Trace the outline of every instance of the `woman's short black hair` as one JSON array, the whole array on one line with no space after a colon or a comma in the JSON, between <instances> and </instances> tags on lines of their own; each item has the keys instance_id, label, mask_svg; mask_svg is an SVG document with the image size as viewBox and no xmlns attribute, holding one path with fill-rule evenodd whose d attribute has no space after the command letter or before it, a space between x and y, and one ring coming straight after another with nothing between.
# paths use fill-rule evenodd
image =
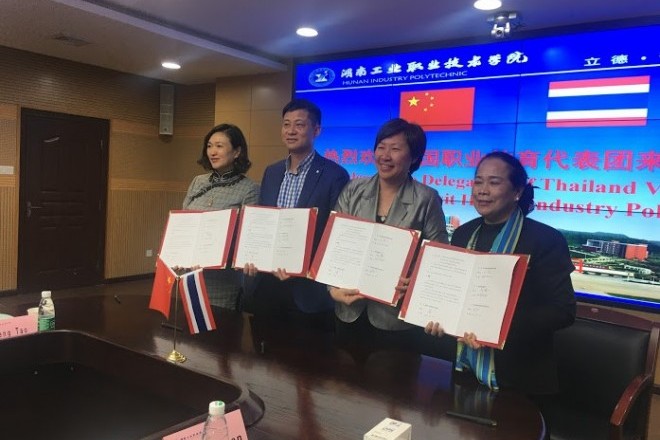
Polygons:
<instances>
[{"instance_id":1,"label":"woman's short black hair","mask_svg":"<svg viewBox=\"0 0 660 440\"><path fill-rule=\"evenodd\" d=\"M239 156L234 160L234 170L242 174L246 173L252 165L248 157L248 146L242 131L236 125L224 123L214 127L208 132L204 138L201 155L197 162L207 170L211 170L213 169L207 155L207 146L210 139L214 134L220 132L225 134L228 138L234 150L240 148Z\"/></svg>"},{"instance_id":2,"label":"woman's short black hair","mask_svg":"<svg viewBox=\"0 0 660 440\"><path fill-rule=\"evenodd\" d=\"M384 123L380 128L377 134L374 146L374 152L381 140L403 133L410 151L412 161L409 172L410 175L420 167L426 148L427 139L424 131L419 125L412 123L400 118L395 118Z\"/></svg>"},{"instance_id":3,"label":"woman's short black hair","mask_svg":"<svg viewBox=\"0 0 660 440\"><path fill-rule=\"evenodd\" d=\"M515 190L522 190L518 203L524 215L534 210L534 187L528 182L529 178L527 173L521 162L515 157L508 153L500 151L494 151L482 157L477 167L477 171L483 161L487 159L500 159L508 165L510 171L508 178Z\"/></svg>"}]
</instances>

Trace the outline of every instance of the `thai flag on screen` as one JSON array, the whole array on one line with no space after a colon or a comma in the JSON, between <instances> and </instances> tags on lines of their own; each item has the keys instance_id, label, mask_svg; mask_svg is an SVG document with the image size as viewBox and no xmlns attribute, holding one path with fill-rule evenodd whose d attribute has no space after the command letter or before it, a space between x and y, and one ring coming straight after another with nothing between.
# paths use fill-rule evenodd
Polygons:
<instances>
[{"instance_id":1,"label":"thai flag on screen","mask_svg":"<svg viewBox=\"0 0 660 440\"><path fill-rule=\"evenodd\" d=\"M646 126L648 110L648 100L650 88L650 76L638 76L549 82L548 97L547 127L591 127L614 126Z\"/></svg>"},{"instance_id":2,"label":"thai flag on screen","mask_svg":"<svg viewBox=\"0 0 660 440\"><path fill-rule=\"evenodd\" d=\"M181 276L180 281L180 289L184 311L189 325L190 334L217 329L213 316L201 269Z\"/></svg>"}]
</instances>

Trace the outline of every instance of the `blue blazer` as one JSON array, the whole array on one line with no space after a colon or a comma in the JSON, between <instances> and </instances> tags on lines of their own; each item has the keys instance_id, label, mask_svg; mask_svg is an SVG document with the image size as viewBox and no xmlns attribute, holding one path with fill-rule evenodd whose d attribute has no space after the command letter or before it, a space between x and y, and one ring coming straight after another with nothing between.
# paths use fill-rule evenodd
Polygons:
<instances>
[{"instance_id":1,"label":"blue blazer","mask_svg":"<svg viewBox=\"0 0 660 440\"><path fill-rule=\"evenodd\" d=\"M318 213L313 248L313 254L315 252L328 219L330 211L334 208L339 195L349 179L347 171L339 165L316 152L310 168L306 176L296 207L301 208L317 207ZM304 278L294 278L283 282L291 286L295 303L301 311L308 313L318 312L334 308L334 302L327 291L326 286ZM286 169L286 160L281 160L267 167L262 180L259 201L259 205L268 206L276 206L280 188Z\"/></svg>"}]
</instances>

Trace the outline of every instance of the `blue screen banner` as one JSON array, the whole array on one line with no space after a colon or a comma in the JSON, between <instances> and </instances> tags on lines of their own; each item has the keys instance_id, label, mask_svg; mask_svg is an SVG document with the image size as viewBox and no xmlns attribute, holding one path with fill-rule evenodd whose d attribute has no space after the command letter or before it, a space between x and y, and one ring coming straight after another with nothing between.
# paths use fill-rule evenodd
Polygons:
<instances>
[{"instance_id":1,"label":"blue screen banner","mask_svg":"<svg viewBox=\"0 0 660 440\"><path fill-rule=\"evenodd\" d=\"M450 230L478 215L471 204L471 185L476 164L483 155L495 150L507 151L520 158L536 188L536 210L529 215L560 230L567 239L577 269L572 276L575 288L587 298L660 309L660 77L660 25L645 26L457 47L297 63L294 95L312 100L323 110L323 128L317 143L318 152L344 166L353 178L374 175L373 144L379 126L397 116L422 125L429 141L422 165L413 177L439 191Z\"/></svg>"}]
</instances>

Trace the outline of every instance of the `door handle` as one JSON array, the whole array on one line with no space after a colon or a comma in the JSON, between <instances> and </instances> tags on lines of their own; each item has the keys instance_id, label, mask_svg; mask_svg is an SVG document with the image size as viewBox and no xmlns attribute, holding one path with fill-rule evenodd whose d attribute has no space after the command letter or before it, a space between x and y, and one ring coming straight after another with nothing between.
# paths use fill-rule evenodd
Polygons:
<instances>
[{"instance_id":1,"label":"door handle","mask_svg":"<svg viewBox=\"0 0 660 440\"><path fill-rule=\"evenodd\" d=\"M41 209L44 207L40 206L33 206L31 202L29 201L27 201L27 206L26 213L28 220L31 216L33 208L34 209Z\"/></svg>"}]
</instances>

